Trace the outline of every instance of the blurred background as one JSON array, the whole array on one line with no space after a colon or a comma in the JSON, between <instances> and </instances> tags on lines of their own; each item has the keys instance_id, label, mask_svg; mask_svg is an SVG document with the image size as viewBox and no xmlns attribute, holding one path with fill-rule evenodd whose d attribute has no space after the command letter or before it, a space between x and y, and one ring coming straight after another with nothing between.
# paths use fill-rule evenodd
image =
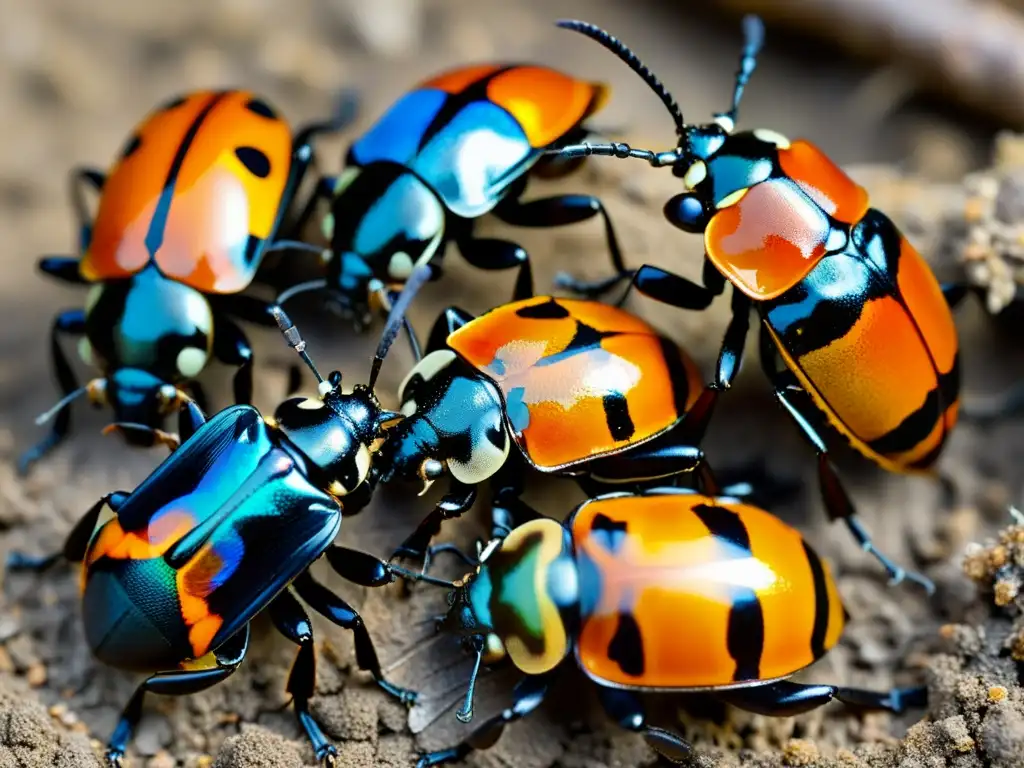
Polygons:
<instances>
[{"instance_id":1,"label":"blurred background","mask_svg":"<svg viewBox=\"0 0 1024 768\"><path fill-rule=\"evenodd\" d=\"M990 166L996 134L1024 127L1024 2L1018 0L730 0L697 3L648 0L102 0L0 0L0 268L0 535L6 548L53 549L75 519L102 493L136 485L163 456L97 437L105 415L76 410L74 437L25 482L14 478L12 459L42 434L31 420L58 397L49 372L48 327L56 311L82 305L85 293L45 279L34 270L38 255L65 252L75 240L65 178L73 164L107 166L136 122L154 106L190 88L240 86L261 92L295 124L326 117L342 87L361 94L359 117L345 135L319 144L321 170L336 171L348 144L417 81L451 66L494 60L539 62L612 85L611 101L591 121L602 133L641 146L669 149L673 124L658 101L628 69L596 44L552 26L559 17L583 18L601 25L629 44L672 90L689 121L702 121L728 104L741 41L739 20L746 11L764 15L767 42L740 109L740 128L764 127L811 140L855 174L940 269L963 273L956 237L943 239L942 217L964 218L964 175ZM782 515L801 526L843 574L841 589L860 627L818 672L859 684L888 686L941 623L959 616L971 599L951 558L965 542L995 530L1008 500L1019 499L1024 429L1010 423L984 433L963 426L946 452L943 469L960 483L965 509L937 518L937 490L930 480L886 476L840 448L839 456L867 520L892 556L929 563L941 589L939 603L928 606L913 592L887 590L877 568L825 522L813 487ZM43 766L67 748L63 732L105 739L132 686L128 679L96 666L81 643L73 576L56 575L12 593L0 614L0 713L22 697L62 709L35 746ZM220 765L290 765L310 759L287 713L275 712L292 649L267 637L226 689L181 702L155 701L143 725L136 753L154 766L201 765L246 723L258 722L280 739L248 762L243 748L221 753ZM700 242L663 222L661 208L677 181L637 163L605 162L558 183L558 188L599 190L619 228L628 261L668 263L693 277L699 269ZM319 712L351 765L406 765L417 743L366 686L347 685L348 641L343 632L317 627L336 651L320 668ZM767 459L768 471L812 479L813 457L775 406L752 354L739 386L716 418L708 450L717 465ZM650 753L593 723L583 730L563 714L521 726L478 763L533 766L649 763ZM592 224L514 234L532 253L537 291L547 290L556 270L603 276L608 269L600 227ZM997 338L979 305L960 311L967 392L995 392L1024 373L1019 340ZM835 747L883 739L903 727L885 720L849 721L817 715L794 726L746 722L738 743L699 726L692 735L702 743L778 747L796 733ZM440 308L452 302L478 313L510 296L513 276L480 275L451 254L444 282L426 288L411 316L424 336ZM377 506L344 525L347 543L383 554L428 510L429 501L387 492ZM362 378L375 341L313 312L297 314L320 364ZM724 326L725 303L699 316L638 308L690 350L708 373ZM274 333L251 330L257 349L257 404L271 409L280 399L290 354ZM402 611L366 595L367 622L397 658L412 639ZM562 517L576 498L565 485L541 484L533 495L549 514ZM398 344L381 380L388 401L411 362ZM226 404L228 372L213 369L207 389L217 406ZM2 696L7 679L36 690L31 696ZM433 748L451 740L451 729L416 737Z\"/></svg>"}]
</instances>

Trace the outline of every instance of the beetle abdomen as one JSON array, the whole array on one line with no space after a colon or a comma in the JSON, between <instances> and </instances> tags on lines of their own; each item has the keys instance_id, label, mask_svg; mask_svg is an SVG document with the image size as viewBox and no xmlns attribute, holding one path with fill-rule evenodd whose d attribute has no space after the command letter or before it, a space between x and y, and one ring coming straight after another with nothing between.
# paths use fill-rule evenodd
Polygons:
<instances>
[{"instance_id":1,"label":"beetle abdomen","mask_svg":"<svg viewBox=\"0 0 1024 768\"><path fill-rule=\"evenodd\" d=\"M175 587L175 572L161 558L147 560L119 561L117 569L107 568L100 564L90 571L83 596L83 615L86 638L93 652L100 661L115 667L135 671L148 671L174 669L182 659L192 655L187 628L183 622Z\"/></svg>"}]
</instances>

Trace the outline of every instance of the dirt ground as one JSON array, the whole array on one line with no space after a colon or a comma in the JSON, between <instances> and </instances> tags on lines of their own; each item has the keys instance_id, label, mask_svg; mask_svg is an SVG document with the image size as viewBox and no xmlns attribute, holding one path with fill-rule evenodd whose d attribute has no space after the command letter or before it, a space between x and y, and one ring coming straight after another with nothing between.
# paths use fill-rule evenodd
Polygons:
<instances>
[{"instance_id":1,"label":"dirt ground","mask_svg":"<svg viewBox=\"0 0 1024 768\"><path fill-rule=\"evenodd\" d=\"M139 115L177 91L203 86L243 85L263 92L297 122L324 116L340 86L357 86L364 98L360 120L343 141L323 142L321 164L336 169L344 144L415 80L452 64L497 58L537 60L612 82L613 100L595 122L607 131L659 146L670 139L671 124L654 98L596 46L551 28L554 18L579 15L605 25L643 52L693 117L724 107L737 54L736 29L647 5L575 0L500 2L255 0L138 3L5 0L0 77L0 229L5 235L0 314L0 556L12 549L51 550L96 497L135 486L163 456L99 437L103 416L76 409L74 438L25 480L15 477L13 461L40 433L32 418L54 402L45 335L53 313L83 303L84 295L37 276L36 255L63 251L73 240L64 174L75 163L107 164ZM839 446L839 464L868 526L889 555L924 569L939 587L930 601L912 587L888 588L876 565L825 520L813 486L813 456L770 398L752 349L739 383L719 409L706 448L715 467L762 461L769 472L807 484L798 498L773 510L802 530L834 567L851 619L844 641L801 679L874 687L928 682L932 696L928 717L855 716L837 705L800 718L777 720L723 711L700 699L652 698L658 723L679 728L700 747L699 765L1007 768L1024 764L1024 698L1007 644L1014 635L1013 617L988 609L959 565L967 544L986 540L1007 523L1006 505L1022 500L1017 468L1024 453L1024 421L958 428L939 467L959 486L956 508L944 510L934 479L887 476ZM6 577L0 609L0 766L91 766L137 680L97 664L86 651L78 614L76 574L57 568L43 577ZM409 766L419 750L448 746L463 732L451 713L469 667L447 643L429 643L428 618L443 597L430 590L361 592L321 571L317 575L359 606L395 678L424 690L422 702L408 714L355 672L349 636L325 622L314 621L321 651L314 711L339 748L342 766ZM248 661L228 682L203 694L175 700L151 697L129 758L135 766L296 766L310 764L313 756L294 723L283 686L295 649L257 619ZM877 125L843 105L866 75L837 59L814 69L769 32L769 47L743 106L743 122L813 138L842 163L909 159L956 177L988 151L970 132L913 117ZM513 727L492 750L471 757L471 765L528 768L648 765L656 760L642 742L606 723L582 678L570 674L541 713ZM629 261L667 263L696 277L700 242L671 229L661 218L661 203L676 190L673 178L634 164L593 164L568 180L534 189L597 189L615 217ZM860 168L858 175L929 255L951 269L936 219L961 204L956 188L899 182L888 169ZM998 336L978 305L970 303L958 311L967 397L996 393L1024 374L1024 355L1011 338ZM543 291L560 268L597 276L607 269L599 227L587 224L551 232L515 232L534 257L536 285ZM511 293L512 278L472 272L453 253L445 282L428 286L411 315L423 334L445 303L480 312ZM390 490L342 527L345 544L387 554L434 501ZM316 358L355 381L364 376L374 342L319 316L297 314ZM686 345L708 374L724 327L726 302L705 314L665 312L636 301L633 307ZM274 333L252 330L258 353L257 405L272 409L284 388L289 352ZM580 495L567 483L537 483L528 498L554 517L565 515ZM508 702L508 678L500 672L484 680L476 714L481 719ZM380 389L390 400L411 359L399 344L385 366ZM203 379L210 393L227 393L227 372L217 368ZM466 542L479 533L471 516L449 533Z\"/></svg>"}]
</instances>

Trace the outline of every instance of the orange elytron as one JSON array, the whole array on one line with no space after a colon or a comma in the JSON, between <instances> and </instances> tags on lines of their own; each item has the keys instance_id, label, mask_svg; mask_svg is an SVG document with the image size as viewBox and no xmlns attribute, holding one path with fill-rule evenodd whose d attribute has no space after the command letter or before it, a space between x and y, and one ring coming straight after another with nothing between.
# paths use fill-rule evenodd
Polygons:
<instances>
[{"instance_id":1,"label":"orange elytron","mask_svg":"<svg viewBox=\"0 0 1024 768\"><path fill-rule=\"evenodd\" d=\"M498 307L452 333L447 345L498 385L504 397L509 428L520 450L534 466L544 471L555 471L647 441L675 425L692 406L703 388L699 370L683 351L636 315L598 302L538 297Z\"/></svg>"},{"instance_id":2,"label":"orange elytron","mask_svg":"<svg viewBox=\"0 0 1024 768\"><path fill-rule=\"evenodd\" d=\"M236 293L247 287L255 274L265 244L274 233L283 206L290 202L285 194L292 163L292 139L289 125L252 93L242 91L198 91L171 102L146 118L134 131L121 156L107 176L93 228L92 240L80 263L81 275L90 282L127 277L154 263L164 275L206 293Z\"/></svg>"},{"instance_id":3,"label":"orange elytron","mask_svg":"<svg viewBox=\"0 0 1024 768\"><path fill-rule=\"evenodd\" d=\"M926 703L926 687L881 691L792 682L787 678L823 657L839 640L847 618L830 570L797 531L765 511L732 498L709 496L677 488L654 488L642 493L605 494L582 503L563 524L522 507L524 521L481 551L475 570L455 585L442 627L461 637L462 646L493 657L503 655L528 677L517 685L510 708L483 723L459 745L422 756L419 767L464 759L469 752L495 743L505 725L535 711L570 658L596 683L601 702L613 721L645 736L649 744L674 762L686 756L692 748L676 733L648 724L640 692L706 692L723 701L759 714L788 717L837 700L865 708L896 712ZM471 716L475 672L459 718Z\"/></svg>"}]
</instances>

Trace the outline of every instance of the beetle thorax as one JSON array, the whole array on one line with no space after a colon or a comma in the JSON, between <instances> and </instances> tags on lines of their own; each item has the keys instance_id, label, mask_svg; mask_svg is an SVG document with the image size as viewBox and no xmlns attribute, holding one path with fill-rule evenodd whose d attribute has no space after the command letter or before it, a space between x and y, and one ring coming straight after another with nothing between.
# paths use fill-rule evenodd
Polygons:
<instances>
[{"instance_id":1,"label":"beetle thorax","mask_svg":"<svg viewBox=\"0 0 1024 768\"><path fill-rule=\"evenodd\" d=\"M373 453L381 432L382 410L374 394L360 385L352 393L344 394L338 389L331 389L319 398L293 398L281 404L275 412L274 421L293 446L301 452L326 491L337 497L344 496L356 490L367 478L370 472Z\"/></svg>"},{"instance_id":2,"label":"beetle thorax","mask_svg":"<svg viewBox=\"0 0 1024 768\"><path fill-rule=\"evenodd\" d=\"M205 367L212 349L213 312L206 298L193 288L164 277L154 268L148 268L131 278L96 285L87 302L86 339L80 349L83 360L109 371L124 367L144 370L166 381L194 379Z\"/></svg>"},{"instance_id":3,"label":"beetle thorax","mask_svg":"<svg viewBox=\"0 0 1024 768\"><path fill-rule=\"evenodd\" d=\"M349 167L338 177L330 212L323 223L324 233L331 243L328 259L328 279L343 303L348 302L350 310L365 301L368 288L374 279L379 284L402 284L417 266L427 262L435 255L445 236L446 210L435 192L412 172L395 163L379 162L363 168Z\"/></svg>"}]
</instances>

